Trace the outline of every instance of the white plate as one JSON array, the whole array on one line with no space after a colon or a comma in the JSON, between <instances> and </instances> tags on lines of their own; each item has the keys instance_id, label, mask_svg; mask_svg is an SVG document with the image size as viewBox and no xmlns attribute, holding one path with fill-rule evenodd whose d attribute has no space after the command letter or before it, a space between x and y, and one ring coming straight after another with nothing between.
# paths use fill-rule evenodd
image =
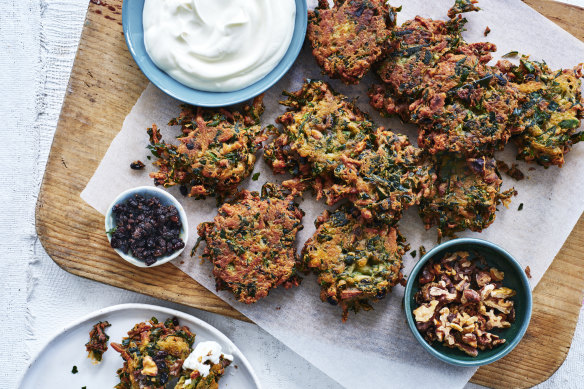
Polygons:
<instances>
[{"instance_id":1,"label":"white plate","mask_svg":"<svg viewBox=\"0 0 584 389\"><path fill-rule=\"evenodd\" d=\"M50 340L31 363L21 380L19 387L23 389L80 389L84 386L88 389L102 389L113 388L119 381L116 374L117 369L122 367L123 360L118 352L109 347L100 364L94 366L87 356L85 345L89 339L89 332L95 323L106 320L112 325L106 330L111 342L120 342L130 329L137 323L149 320L153 316L162 321L170 317L177 317L181 325L187 326L196 336L194 346L202 341L212 340L218 342L223 348L223 353L234 355L234 361L227 369L219 384L221 389L236 389L261 388L259 381L249 362L241 352L224 334L205 322L192 316L176 310L144 304L124 304L101 309L66 327ZM73 365L78 367L78 374L72 374Z\"/></svg>"}]
</instances>

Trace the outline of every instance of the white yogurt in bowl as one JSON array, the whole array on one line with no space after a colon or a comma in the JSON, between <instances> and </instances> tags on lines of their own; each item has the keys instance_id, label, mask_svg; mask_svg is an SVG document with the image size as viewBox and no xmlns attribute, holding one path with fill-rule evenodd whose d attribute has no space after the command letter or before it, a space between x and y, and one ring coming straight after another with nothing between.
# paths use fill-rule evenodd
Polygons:
<instances>
[{"instance_id":1,"label":"white yogurt in bowl","mask_svg":"<svg viewBox=\"0 0 584 389\"><path fill-rule=\"evenodd\" d=\"M287 51L293 36L296 11L295 0L145 0L143 14L144 42L147 53L158 67L180 83L197 90L217 92L228 92L242 89L260 80L276 67Z\"/></svg>"}]
</instances>

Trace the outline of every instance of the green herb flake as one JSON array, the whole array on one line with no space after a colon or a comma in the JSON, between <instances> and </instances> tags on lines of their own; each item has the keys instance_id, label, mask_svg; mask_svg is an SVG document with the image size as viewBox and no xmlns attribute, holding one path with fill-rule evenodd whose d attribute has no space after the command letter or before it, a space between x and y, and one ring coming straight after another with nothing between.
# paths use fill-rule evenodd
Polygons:
<instances>
[{"instance_id":1,"label":"green herb flake","mask_svg":"<svg viewBox=\"0 0 584 389\"><path fill-rule=\"evenodd\" d=\"M417 252L418 251L414 250L410 252L410 255L413 257L411 258L415 258L417 254Z\"/></svg>"},{"instance_id":2,"label":"green herb flake","mask_svg":"<svg viewBox=\"0 0 584 389\"><path fill-rule=\"evenodd\" d=\"M522 211L524 207L524 204L522 203L521 202L518 208L518 211Z\"/></svg>"},{"instance_id":3,"label":"green herb flake","mask_svg":"<svg viewBox=\"0 0 584 389\"><path fill-rule=\"evenodd\" d=\"M502 58L506 58L515 57L519 54L518 51L511 51L502 56Z\"/></svg>"},{"instance_id":4,"label":"green herb flake","mask_svg":"<svg viewBox=\"0 0 584 389\"><path fill-rule=\"evenodd\" d=\"M106 231L106 234L111 235L117 230L117 226L116 226L112 228L111 229Z\"/></svg>"},{"instance_id":5,"label":"green herb flake","mask_svg":"<svg viewBox=\"0 0 584 389\"><path fill-rule=\"evenodd\" d=\"M253 174L252 179L253 181L257 181L259 179L260 173L261 172L256 172L258 173Z\"/></svg>"},{"instance_id":6,"label":"green herb flake","mask_svg":"<svg viewBox=\"0 0 584 389\"><path fill-rule=\"evenodd\" d=\"M74 365L71 371L72 374L76 374L78 373L78 369L77 366Z\"/></svg>"}]
</instances>

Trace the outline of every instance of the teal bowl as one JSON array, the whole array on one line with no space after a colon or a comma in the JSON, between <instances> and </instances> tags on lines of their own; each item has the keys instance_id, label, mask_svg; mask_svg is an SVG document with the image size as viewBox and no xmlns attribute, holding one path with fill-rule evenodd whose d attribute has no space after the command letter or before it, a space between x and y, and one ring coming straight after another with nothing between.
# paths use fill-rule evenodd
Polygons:
<instances>
[{"instance_id":1,"label":"teal bowl","mask_svg":"<svg viewBox=\"0 0 584 389\"><path fill-rule=\"evenodd\" d=\"M264 92L281 79L289 70L298 56L305 38L307 26L307 7L306 0L296 0L296 16L293 36L287 51L282 59L275 68L262 79L247 87L236 91L228 92L213 92L197 90L184 85L174 79L156 66L147 53L144 43L144 36L142 16L145 0L127 0L123 2L122 12L123 30L128 48L136 63L144 74L151 82L168 95L181 101L189 104L206 107L221 107L244 102Z\"/></svg>"},{"instance_id":2,"label":"teal bowl","mask_svg":"<svg viewBox=\"0 0 584 389\"><path fill-rule=\"evenodd\" d=\"M424 348L428 352L440 360L454 365L468 367L486 365L502 358L515 348L525 334L530 321L532 309L532 294L526 274L520 264L506 251L500 247L490 242L478 239L468 238L461 238L452 240L439 245L432 249L422 258L418 262L412 271L407 282L404 298L404 306L408 324L414 336ZM452 349L435 342L431 345L426 341L416 327L412 311L418 306L413 296L420 290L418 279L419 274L426 263L431 259L440 258L447 253L452 253L457 251L467 251L471 253L475 252L485 257L489 266L497 268L505 273L503 285L515 290L517 294L513 297L516 317L511 327L493 332L505 339L505 343L490 350L480 351L477 357L472 357L457 349Z\"/></svg>"}]
</instances>

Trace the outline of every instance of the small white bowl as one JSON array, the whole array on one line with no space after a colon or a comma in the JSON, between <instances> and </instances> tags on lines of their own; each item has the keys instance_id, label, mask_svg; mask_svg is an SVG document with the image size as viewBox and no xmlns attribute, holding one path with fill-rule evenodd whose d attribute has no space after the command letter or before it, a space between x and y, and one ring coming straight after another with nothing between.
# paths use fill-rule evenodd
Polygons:
<instances>
[{"instance_id":1,"label":"small white bowl","mask_svg":"<svg viewBox=\"0 0 584 389\"><path fill-rule=\"evenodd\" d=\"M118 249L114 249L121 257L130 263L138 267L149 268L161 265L170 261L179 256L185 250L188 240L188 225L186 213L181 205L176 198L164 190L151 186L142 186L127 190L118 195L109 207L105 217L105 229L108 240L111 244L111 236L107 232L116 226L115 219L112 211L114 206L127 200L137 194L141 195L146 198L158 197L162 205L167 206L172 205L176 207L182 224L181 232L179 236L185 244L185 247L169 255L160 257L154 264L147 266L144 261L139 260L132 256L124 253Z\"/></svg>"}]
</instances>

